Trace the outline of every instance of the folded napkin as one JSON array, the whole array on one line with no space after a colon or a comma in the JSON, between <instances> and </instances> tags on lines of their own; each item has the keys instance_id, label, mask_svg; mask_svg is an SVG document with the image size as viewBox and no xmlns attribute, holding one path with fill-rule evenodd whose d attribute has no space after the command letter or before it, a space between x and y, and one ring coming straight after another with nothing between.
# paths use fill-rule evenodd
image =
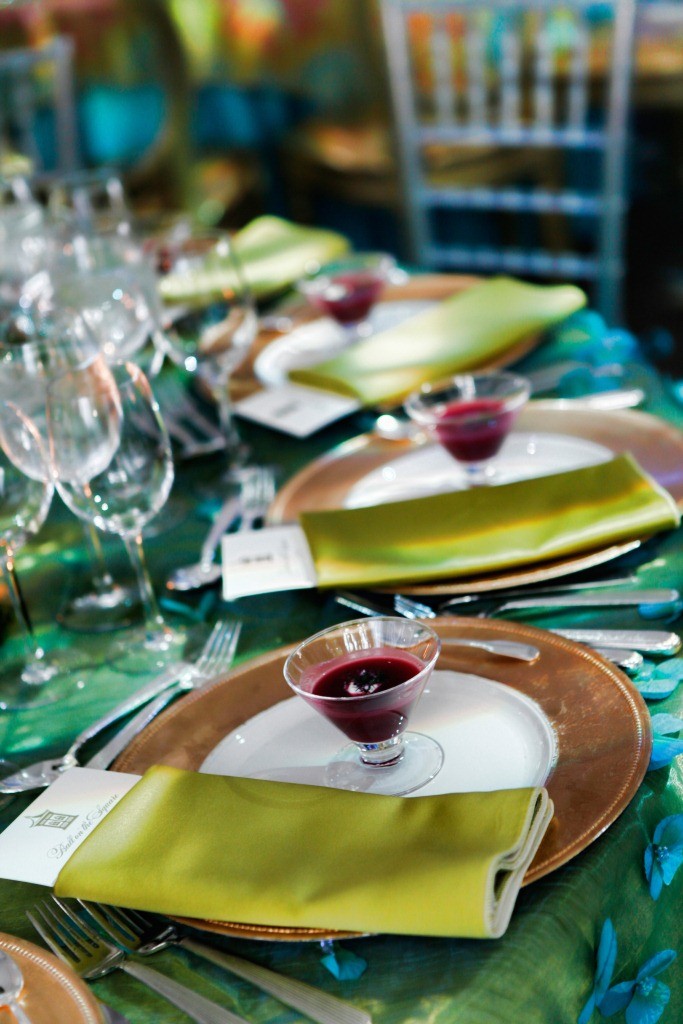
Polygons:
<instances>
[{"instance_id":1,"label":"folded napkin","mask_svg":"<svg viewBox=\"0 0 683 1024\"><path fill-rule=\"evenodd\" d=\"M303 276L311 263L325 263L343 255L350 247L346 237L329 230L298 225L276 216L265 215L255 219L234 236L234 248L240 258L246 278L255 296L262 297L282 290Z\"/></svg>"},{"instance_id":2,"label":"folded napkin","mask_svg":"<svg viewBox=\"0 0 683 1024\"><path fill-rule=\"evenodd\" d=\"M356 397L365 405L400 400L424 383L490 363L520 341L567 317L585 304L587 296L573 285L543 286L500 277L485 281L349 348L340 355L310 367L291 371L288 377L295 382Z\"/></svg>"},{"instance_id":3,"label":"folded napkin","mask_svg":"<svg viewBox=\"0 0 683 1024\"><path fill-rule=\"evenodd\" d=\"M300 518L314 560L319 587L396 583L455 577L534 563L644 536L676 526L681 515L672 497L645 473L627 453L597 465L533 479L360 508L303 513Z\"/></svg>"},{"instance_id":4,"label":"folded napkin","mask_svg":"<svg viewBox=\"0 0 683 1024\"><path fill-rule=\"evenodd\" d=\"M444 936L499 937L506 929L521 882L552 817L552 804L544 789L528 789L409 798L382 796L280 782L199 774L157 765L119 802L60 870L55 893L172 915L265 925Z\"/></svg>"}]
</instances>

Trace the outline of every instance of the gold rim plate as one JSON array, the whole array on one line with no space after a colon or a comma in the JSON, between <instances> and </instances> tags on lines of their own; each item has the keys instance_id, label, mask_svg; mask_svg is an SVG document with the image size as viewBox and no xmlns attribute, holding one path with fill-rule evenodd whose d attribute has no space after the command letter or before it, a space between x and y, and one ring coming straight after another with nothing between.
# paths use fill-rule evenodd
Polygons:
<instances>
[{"instance_id":1,"label":"gold rim plate","mask_svg":"<svg viewBox=\"0 0 683 1024\"><path fill-rule=\"evenodd\" d=\"M0 933L0 948L12 957L20 967L25 981L20 1004L34 1024L104 1024L104 1019L97 1002L84 982L57 958L40 947L32 943L5 933ZM14 1019L9 1012L7 1020ZM0 1016L4 1021L4 1016L0 1010Z\"/></svg>"},{"instance_id":2,"label":"gold rim plate","mask_svg":"<svg viewBox=\"0 0 683 1024\"><path fill-rule=\"evenodd\" d=\"M547 631L512 622L445 617L430 621L442 638L465 636L477 639L507 639L538 646L541 656L532 664L502 659L484 651L444 644L437 667L479 675L511 686L537 703L556 731L558 759L546 786L555 806L554 818L524 881L527 885L560 867L586 848L620 815L635 793L647 769L651 747L650 717L643 699L628 678L614 666L590 650ZM156 763L197 771L222 738L256 715L292 695L283 678L283 664L292 646L252 659L207 690L196 690L151 723L115 762L114 770L141 774ZM191 919L191 926L220 934L259 939L305 941L338 938L350 934L317 929L285 928Z\"/></svg>"},{"instance_id":3,"label":"gold rim plate","mask_svg":"<svg viewBox=\"0 0 683 1024\"><path fill-rule=\"evenodd\" d=\"M515 428L521 432L551 433L580 438L600 444L617 454L630 451L642 468L664 487L683 509L683 432L652 415L634 410L612 411L563 407L550 400L530 402L520 415ZM373 434L365 434L345 442L325 455L313 461L288 481L278 493L269 511L268 520L271 524L294 522L303 511L342 508L350 489L371 472L414 449L417 442L408 439L392 440ZM542 582L601 565L637 548L643 539L610 545L565 557L474 576L376 589L426 596L477 592Z\"/></svg>"}]
</instances>

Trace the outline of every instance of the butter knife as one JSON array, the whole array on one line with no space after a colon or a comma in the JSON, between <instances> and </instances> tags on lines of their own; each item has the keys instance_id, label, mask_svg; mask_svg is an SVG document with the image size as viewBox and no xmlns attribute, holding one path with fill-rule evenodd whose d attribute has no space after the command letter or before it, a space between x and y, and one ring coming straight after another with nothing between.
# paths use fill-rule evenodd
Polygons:
<instances>
[{"instance_id":1,"label":"butter knife","mask_svg":"<svg viewBox=\"0 0 683 1024\"><path fill-rule=\"evenodd\" d=\"M553 629L549 631L577 642L583 642L595 647L610 648L626 648L640 652L672 656L681 648L681 638L676 634L671 632L650 630L635 630L567 629Z\"/></svg>"}]
</instances>

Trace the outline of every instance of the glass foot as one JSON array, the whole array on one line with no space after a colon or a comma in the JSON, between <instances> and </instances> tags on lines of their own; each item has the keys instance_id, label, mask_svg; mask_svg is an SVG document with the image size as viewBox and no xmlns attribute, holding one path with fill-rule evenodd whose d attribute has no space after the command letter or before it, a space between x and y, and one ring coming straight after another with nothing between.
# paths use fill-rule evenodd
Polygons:
<instances>
[{"instance_id":1,"label":"glass foot","mask_svg":"<svg viewBox=\"0 0 683 1024\"><path fill-rule=\"evenodd\" d=\"M325 770L325 784L330 787L386 795L404 795L418 790L436 776L443 765L444 753L439 743L426 735L408 732L404 737L404 755L396 762L387 766L367 766L360 760L358 747L352 743L338 752Z\"/></svg>"},{"instance_id":2,"label":"glass foot","mask_svg":"<svg viewBox=\"0 0 683 1024\"><path fill-rule=\"evenodd\" d=\"M56 618L60 625L74 632L91 633L102 633L125 628L141 618L141 606L138 592L136 588L114 585L101 591L94 590L74 597L67 602L57 614Z\"/></svg>"},{"instance_id":3,"label":"glass foot","mask_svg":"<svg viewBox=\"0 0 683 1024\"><path fill-rule=\"evenodd\" d=\"M0 669L0 712L32 710L53 704L84 688L86 684L87 663L74 652L57 651L46 654L44 658L38 661L12 660L5 662Z\"/></svg>"}]
</instances>

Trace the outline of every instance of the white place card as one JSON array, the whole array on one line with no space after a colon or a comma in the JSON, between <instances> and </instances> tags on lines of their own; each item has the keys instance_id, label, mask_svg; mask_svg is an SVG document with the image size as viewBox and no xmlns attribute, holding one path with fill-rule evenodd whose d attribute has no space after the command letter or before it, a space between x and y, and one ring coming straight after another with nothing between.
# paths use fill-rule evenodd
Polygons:
<instances>
[{"instance_id":1,"label":"white place card","mask_svg":"<svg viewBox=\"0 0 683 1024\"><path fill-rule=\"evenodd\" d=\"M223 599L230 600L241 597L284 590L313 588L317 585L317 577L312 557L304 531L299 525L293 525L267 527L259 530L245 531L223 535L222 542Z\"/></svg>"},{"instance_id":2,"label":"white place card","mask_svg":"<svg viewBox=\"0 0 683 1024\"><path fill-rule=\"evenodd\" d=\"M265 389L237 402L234 408L236 414L265 426L299 438L305 438L335 421L353 413L361 407L357 399L294 384L286 384L280 387Z\"/></svg>"},{"instance_id":3,"label":"white place card","mask_svg":"<svg viewBox=\"0 0 683 1024\"><path fill-rule=\"evenodd\" d=\"M84 768L73 768L67 770L52 784L0 834L0 877L53 887L63 865L116 804L140 780L137 775Z\"/></svg>"}]
</instances>

